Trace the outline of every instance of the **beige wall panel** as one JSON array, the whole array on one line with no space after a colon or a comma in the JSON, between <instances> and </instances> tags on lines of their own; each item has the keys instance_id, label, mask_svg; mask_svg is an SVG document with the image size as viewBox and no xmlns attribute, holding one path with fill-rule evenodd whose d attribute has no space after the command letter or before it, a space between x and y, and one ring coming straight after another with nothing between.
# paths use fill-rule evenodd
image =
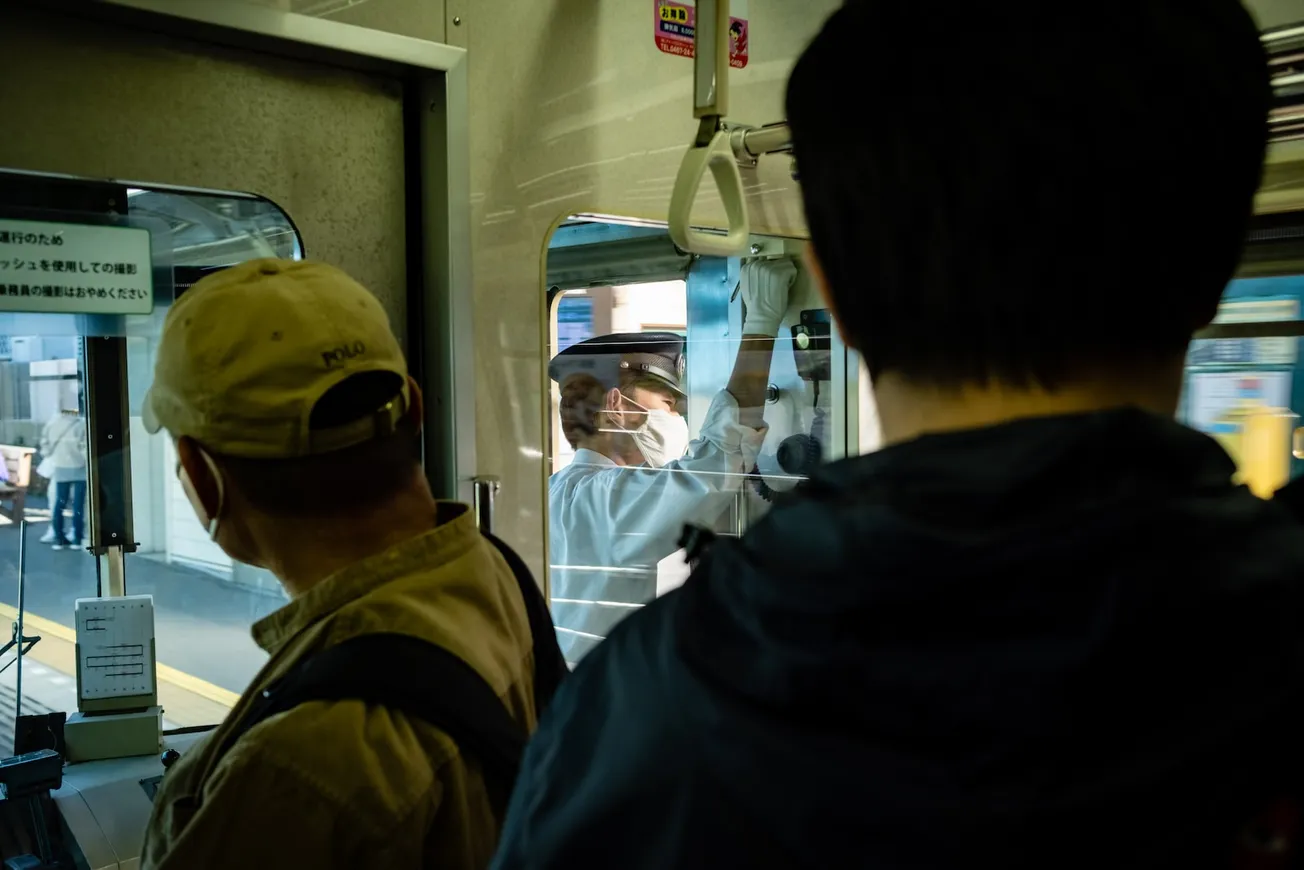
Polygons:
<instances>
[{"instance_id":1,"label":"beige wall panel","mask_svg":"<svg viewBox=\"0 0 1304 870\"><path fill-rule=\"evenodd\" d=\"M1304 0L1246 0L1246 4L1258 20L1260 27L1267 29L1295 23L1304 23Z\"/></svg>"},{"instance_id":2,"label":"beige wall panel","mask_svg":"<svg viewBox=\"0 0 1304 870\"><path fill-rule=\"evenodd\" d=\"M310 8L315 5L319 8L328 9L334 6L344 6L337 11L328 12L322 16L336 21L441 43L445 41L444 0L366 0L343 5L342 0L329 0L329 6L318 0L297 0L298 4Z\"/></svg>"},{"instance_id":3,"label":"beige wall panel","mask_svg":"<svg viewBox=\"0 0 1304 870\"><path fill-rule=\"evenodd\" d=\"M665 220L676 170L697 126L691 115L692 60L660 53L655 44L652 0L451 0L448 13L462 15L463 26L449 29L449 39L469 48L471 87L472 198L476 288L477 444L479 469L504 478L498 513L499 528L538 570L544 563L545 517L544 413L541 262L550 227L567 213L594 212ZM731 74L731 120L759 125L783 118L783 89L793 61L837 3L832 0L751 0L751 57L748 67ZM746 175L756 231L804 233L798 193L785 158L766 160L761 172ZM704 224L722 221L718 199L704 197L700 206Z\"/></svg>"},{"instance_id":4,"label":"beige wall panel","mask_svg":"<svg viewBox=\"0 0 1304 870\"><path fill-rule=\"evenodd\" d=\"M363 27L440 43L445 42L445 0L220 0L233 5L255 4L282 11L324 18Z\"/></svg>"},{"instance_id":5,"label":"beige wall panel","mask_svg":"<svg viewBox=\"0 0 1304 870\"><path fill-rule=\"evenodd\" d=\"M0 167L247 191L265 195L287 210L302 232L310 256L333 262L356 276L380 297L399 330L406 328L402 95L398 83L257 55L168 41L146 34L87 28L62 19L53 31L44 20L7 15L0 36L0 107L10 134L0 138Z\"/></svg>"}]
</instances>

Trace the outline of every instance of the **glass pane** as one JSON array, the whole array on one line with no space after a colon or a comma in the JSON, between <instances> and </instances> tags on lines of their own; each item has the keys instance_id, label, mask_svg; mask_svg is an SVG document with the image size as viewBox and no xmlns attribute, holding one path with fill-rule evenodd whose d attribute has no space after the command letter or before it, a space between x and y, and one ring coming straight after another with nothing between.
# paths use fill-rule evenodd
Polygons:
<instances>
[{"instance_id":1,"label":"glass pane","mask_svg":"<svg viewBox=\"0 0 1304 870\"><path fill-rule=\"evenodd\" d=\"M176 267L205 268L228 266L256 258L267 257L298 259L303 253L300 239L291 219L279 206L263 198L189 191L181 192L162 189L132 188L128 190L130 216L157 219L169 227L172 263Z\"/></svg>"},{"instance_id":2,"label":"glass pane","mask_svg":"<svg viewBox=\"0 0 1304 870\"><path fill-rule=\"evenodd\" d=\"M175 449L167 434L147 435L141 416L144 396L152 382L158 341L166 311L158 311L150 334L127 338L127 369L134 529L139 550L127 561L127 593L154 595L160 700L171 726L186 727L219 723L267 657L251 638L250 625L285 604L286 595L269 572L232 562L198 522L177 479ZM204 274L257 257L302 258L303 250L293 222L276 204L257 198L139 188L130 192L130 213L165 220L171 231L178 297Z\"/></svg>"},{"instance_id":3,"label":"glass pane","mask_svg":"<svg viewBox=\"0 0 1304 870\"><path fill-rule=\"evenodd\" d=\"M0 488L0 624L8 626L16 619L19 599L19 565L20 519L28 520L24 573L26 618L24 635L42 637L24 659L22 678L23 714L76 710L73 610L75 599L97 595L97 560L87 549L87 425L82 400L84 380L80 339L73 336L0 336L0 453L3 457ZM7 667L0 677L0 746L7 755L13 746L18 669L14 665L15 650L0 655L0 666Z\"/></svg>"},{"instance_id":4,"label":"glass pane","mask_svg":"<svg viewBox=\"0 0 1304 870\"><path fill-rule=\"evenodd\" d=\"M858 396L858 452L863 455L875 452L882 448L882 433L868 368L857 355L856 362L859 377L857 382Z\"/></svg>"},{"instance_id":5,"label":"glass pane","mask_svg":"<svg viewBox=\"0 0 1304 870\"><path fill-rule=\"evenodd\" d=\"M1189 350L1179 417L1187 424L1216 438L1237 463L1240 478L1265 496L1304 471L1304 461L1293 455L1294 430L1299 426L1297 412L1304 407L1304 378L1300 377L1299 338L1287 336L1253 338L1219 338L1193 341ZM1236 280L1227 287L1215 323L1299 321L1304 295L1304 275L1288 275Z\"/></svg>"},{"instance_id":6,"label":"glass pane","mask_svg":"<svg viewBox=\"0 0 1304 870\"><path fill-rule=\"evenodd\" d=\"M588 287L584 270L591 262L594 276L649 274L667 258L657 245L629 245L625 234L646 241L648 230L608 225L599 232L579 232L573 223L565 240L554 240L553 252L564 250L568 286L584 286L555 296L548 354L552 379L550 440L549 549L551 606L563 652L573 664L594 648L622 618L684 582L690 570L679 541L687 524L734 536L767 511L772 498L798 484L820 461L859 451L859 444L846 445L848 402L847 354L839 345L827 311L799 265L799 246L781 239L757 239L748 258L693 258L685 280ZM764 284L773 287L782 321L766 324L774 344L750 342L741 357L745 302ZM730 389L735 370L749 370L750 377L732 383L732 390L752 391L750 413L741 413ZM616 262L626 251L641 251L649 262ZM754 418L763 408L764 426Z\"/></svg>"}]
</instances>

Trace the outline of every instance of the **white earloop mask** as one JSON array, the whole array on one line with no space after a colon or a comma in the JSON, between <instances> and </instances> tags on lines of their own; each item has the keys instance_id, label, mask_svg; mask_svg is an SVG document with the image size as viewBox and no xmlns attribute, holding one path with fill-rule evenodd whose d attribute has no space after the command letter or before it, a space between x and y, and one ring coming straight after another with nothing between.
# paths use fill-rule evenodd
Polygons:
<instances>
[{"instance_id":1,"label":"white earloop mask","mask_svg":"<svg viewBox=\"0 0 1304 870\"><path fill-rule=\"evenodd\" d=\"M207 526L206 530L211 540L216 541L217 536L225 503L224 479L216 463L204 449L198 447L198 451L208 466L217 486L218 502L213 514L207 517ZM193 482L182 468L183 486L195 512L203 524L206 511L195 490Z\"/></svg>"},{"instance_id":2,"label":"white earloop mask","mask_svg":"<svg viewBox=\"0 0 1304 870\"><path fill-rule=\"evenodd\" d=\"M643 422L633 429L619 428L602 431L615 431L630 435L646 463L653 468L659 468L684 455L690 442L687 421L681 416L662 409L648 409L623 394L622 398L641 409L640 413L646 415Z\"/></svg>"}]
</instances>

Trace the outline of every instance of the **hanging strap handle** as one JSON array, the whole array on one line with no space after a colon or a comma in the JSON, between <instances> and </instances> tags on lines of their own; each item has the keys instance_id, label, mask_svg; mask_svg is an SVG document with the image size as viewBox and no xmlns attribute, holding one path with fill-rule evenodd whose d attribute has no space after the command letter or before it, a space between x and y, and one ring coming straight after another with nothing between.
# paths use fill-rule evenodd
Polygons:
<instances>
[{"instance_id":1,"label":"hanging strap handle","mask_svg":"<svg viewBox=\"0 0 1304 870\"><path fill-rule=\"evenodd\" d=\"M701 122L698 134L681 164L672 193L669 216L669 231L672 241L684 252L710 256L737 256L745 250L750 240L750 228L739 167L732 146L732 136L723 128L722 119L727 113L729 61L728 29L730 22L729 0L697 0L694 40L695 51L694 115ZM708 168L711 172L724 207L728 226L724 236L693 228L692 210Z\"/></svg>"},{"instance_id":2,"label":"hanging strap handle","mask_svg":"<svg viewBox=\"0 0 1304 870\"><path fill-rule=\"evenodd\" d=\"M730 133L720 129L713 134L706 145L694 144L688 151L681 165L672 194L669 217L669 232L672 240L682 251L701 255L727 257L738 256L746 249L750 239L750 229L740 172L732 147ZM711 172L725 209L728 228L724 236L692 227L692 209L708 167Z\"/></svg>"}]
</instances>

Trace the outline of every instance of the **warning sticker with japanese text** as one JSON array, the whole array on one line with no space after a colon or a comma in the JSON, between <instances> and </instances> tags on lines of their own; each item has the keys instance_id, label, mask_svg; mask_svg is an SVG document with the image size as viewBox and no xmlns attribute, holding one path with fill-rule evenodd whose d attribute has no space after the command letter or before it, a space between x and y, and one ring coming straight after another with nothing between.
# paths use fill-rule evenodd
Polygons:
<instances>
[{"instance_id":1,"label":"warning sticker with japanese text","mask_svg":"<svg viewBox=\"0 0 1304 870\"><path fill-rule=\"evenodd\" d=\"M694 40L695 28L695 0L653 0L655 9L656 44L661 51L668 54L691 58L695 56ZM740 69L746 67L749 59L749 27L746 15L746 5L740 0L734 0L733 9L738 14L730 19L728 38L730 49L730 67Z\"/></svg>"},{"instance_id":2,"label":"warning sticker with japanese text","mask_svg":"<svg viewBox=\"0 0 1304 870\"><path fill-rule=\"evenodd\" d=\"M147 228L0 219L0 311L78 314L149 314L154 308L151 237Z\"/></svg>"}]
</instances>

